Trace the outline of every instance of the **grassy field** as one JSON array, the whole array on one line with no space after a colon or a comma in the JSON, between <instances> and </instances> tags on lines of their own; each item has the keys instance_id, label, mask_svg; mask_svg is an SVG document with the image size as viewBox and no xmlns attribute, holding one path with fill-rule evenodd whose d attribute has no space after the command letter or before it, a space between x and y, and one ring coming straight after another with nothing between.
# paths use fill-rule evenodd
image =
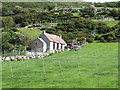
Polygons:
<instances>
[{"instance_id":1,"label":"grassy field","mask_svg":"<svg viewBox=\"0 0 120 90\"><path fill-rule=\"evenodd\" d=\"M104 8L106 7L95 7L98 9ZM115 8L108 7L111 9L119 9L114 7Z\"/></svg>"},{"instance_id":2,"label":"grassy field","mask_svg":"<svg viewBox=\"0 0 120 90\"><path fill-rule=\"evenodd\" d=\"M106 26L112 27L118 23L120 21L115 20L113 21L106 21L104 22L108 25Z\"/></svg>"},{"instance_id":3,"label":"grassy field","mask_svg":"<svg viewBox=\"0 0 120 90\"><path fill-rule=\"evenodd\" d=\"M28 28L18 28L19 31L23 33L29 37L30 37L31 40L33 40L37 38L42 32L40 29L35 29L31 30Z\"/></svg>"},{"instance_id":4,"label":"grassy field","mask_svg":"<svg viewBox=\"0 0 120 90\"><path fill-rule=\"evenodd\" d=\"M79 13L72 13L74 17L75 16L79 16Z\"/></svg>"},{"instance_id":5,"label":"grassy field","mask_svg":"<svg viewBox=\"0 0 120 90\"><path fill-rule=\"evenodd\" d=\"M43 59L38 59L21 61L5 62L2 63L2 72L3 76L2 83L3 88L114 88L118 87L118 82L117 78L118 74L115 73L118 72L118 58L112 56L118 56L118 43L91 43L86 45L83 48L77 51L65 51L60 53L56 53L46 57ZM110 58L86 58L88 57L112 57ZM96 75L96 73L103 73L100 75ZM11 76L13 76L13 78L7 78ZM85 57L83 58L76 58L78 57Z\"/></svg>"},{"instance_id":6,"label":"grassy field","mask_svg":"<svg viewBox=\"0 0 120 90\"><path fill-rule=\"evenodd\" d=\"M118 23L120 21L117 20L113 20L115 21L104 21L107 25L108 27L112 27ZM96 21L97 23L98 20L93 19L93 21Z\"/></svg>"}]
</instances>

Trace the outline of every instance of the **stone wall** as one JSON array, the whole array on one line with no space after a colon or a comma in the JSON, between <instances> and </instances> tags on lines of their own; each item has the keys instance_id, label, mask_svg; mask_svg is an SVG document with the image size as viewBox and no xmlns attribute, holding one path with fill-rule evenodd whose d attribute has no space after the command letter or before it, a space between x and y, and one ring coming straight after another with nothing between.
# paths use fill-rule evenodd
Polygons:
<instances>
[{"instance_id":1,"label":"stone wall","mask_svg":"<svg viewBox=\"0 0 120 90\"><path fill-rule=\"evenodd\" d=\"M16 61L25 60L36 59L34 58L38 59L36 58L40 59L47 56L52 54L53 53L59 53L63 51L60 50L52 50L45 53L35 52L28 52L27 51L26 56L13 56L1 57L0 55L0 61Z\"/></svg>"}]
</instances>

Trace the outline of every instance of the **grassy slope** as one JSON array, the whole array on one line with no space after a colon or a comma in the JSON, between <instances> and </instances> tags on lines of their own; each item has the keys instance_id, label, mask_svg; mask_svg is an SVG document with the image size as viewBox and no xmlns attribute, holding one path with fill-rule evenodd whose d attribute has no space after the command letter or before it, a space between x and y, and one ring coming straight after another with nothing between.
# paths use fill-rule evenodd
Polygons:
<instances>
[{"instance_id":1,"label":"grassy slope","mask_svg":"<svg viewBox=\"0 0 120 90\"><path fill-rule=\"evenodd\" d=\"M108 27L112 27L118 23L120 21L117 20L113 20L115 21L104 21L107 25ZM93 21L97 21L99 20L94 20L93 18Z\"/></svg>"},{"instance_id":2,"label":"grassy slope","mask_svg":"<svg viewBox=\"0 0 120 90\"><path fill-rule=\"evenodd\" d=\"M98 57L106 57L113 56L117 56L117 52L118 54L117 50L118 48L117 47L117 43L91 43L89 44L85 45L87 46L83 46L85 47L80 50L76 51L65 51L64 53L56 54L52 55L54 56L49 56L49 58L53 58L51 57L55 58L59 58L72 57L87 57L85 56L91 57L95 57L93 56ZM113 52L110 51L113 50ZM87 51L89 52L86 52Z\"/></svg>"},{"instance_id":3,"label":"grassy slope","mask_svg":"<svg viewBox=\"0 0 120 90\"><path fill-rule=\"evenodd\" d=\"M29 37L30 37L31 40L33 40L37 38L37 37L43 32L39 29L30 30L29 28L18 28L19 31L23 33Z\"/></svg>"},{"instance_id":4,"label":"grassy slope","mask_svg":"<svg viewBox=\"0 0 120 90\"><path fill-rule=\"evenodd\" d=\"M112 27L118 23L120 21L114 20L116 21L106 21L104 22L108 25L106 26Z\"/></svg>"},{"instance_id":5,"label":"grassy slope","mask_svg":"<svg viewBox=\"0 0 120 90\"><path fill-rule=\"evenodd\" d=\"M118 43L90 43L92 44L88 44L85 46L80 50L76 51L67 51L60 53L56 53L50 56L44 58L46 59L42 60L44 59L37 60L39 59L34 60L30 60L13 62L3 62L2 66L3 68L3 76L11 76L12 72L11 74L10 63L12 66L13 76L43 76L45 75L50 77L32 77L12 78L3 78L3 87L23 88L27 87L32 88L77 88L98 88L96 87L105 88L113 88L117 87L117 74L99 75L75 75L76 74L93 74L98 72L101 73L106 73L117 72L117 63L118 59L116 58L95 58L97 59L89 58L79 58L81 59L71 58L72 57L93 57L91 56L102 57L117 56L118 54ZM59 60L55 59L54 60L50 60L50 58L70 58L68 59L63 59ZM62 75L62 72L64 76L68 76L66 77L55 77L61 75ZM69 76L72 75L74 76ZM44 64L43 63L44 60Z\"/></svg>"},{"instance_id":6,"label":"grassy slope","mask_svg":"<svg viewBox=\"0 0 120 90\"><path fill-rule=\"evenodd\" d=\"M97 7L97 9L106 8L104 7ZM109 7L107 8L114 9L119 9L114 7L114 8Z\"/></svg>"},{"instance_id":7,"label":"grassy slope","mask_svg":"<svg viewBox=\"0 0 120 90\"><path fill-rule=\"evenodd\" d=\"M79 13L72 13L74 17L75 16L79 16Z\"/></svg>"},{"instance_id":8,"label":"grassy slope","mask_svg":"<svg viewBox=\"0 0 120 90\"><path fill-rule=\"evenodd\" d=\"M30 30L29 28L18 28L19 30L20 31L29 37L30 37L31 40L33 40L37 38L37 37L43 32L39 29ZM117 24L119 22L116 20L114 21L105 21L106 24L110 27L111 27ZM74 16L78 16L78 13L73 13ZM57 23L47 23L49 24L53 24L57 25ZM95 21L95 20L94 19L94 21Z\"/></svg>"}]
</instances>

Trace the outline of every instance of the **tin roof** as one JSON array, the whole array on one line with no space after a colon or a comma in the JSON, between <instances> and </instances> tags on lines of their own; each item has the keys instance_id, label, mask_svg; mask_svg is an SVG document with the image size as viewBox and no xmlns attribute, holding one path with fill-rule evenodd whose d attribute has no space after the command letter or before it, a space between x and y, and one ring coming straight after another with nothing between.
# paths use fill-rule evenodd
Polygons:
<instances>
[{"instance_id":1,"label":"tin roof","mask_svg":"<svg viewBox=\"0 0 120 90\"><path fill-rule=\"evenodd\" d=\"M58 43L65 44L66 46L66 42L59 36L51 34L49 34L45 32L44 34L50 41Z\"/></svg>"}]
</instances>

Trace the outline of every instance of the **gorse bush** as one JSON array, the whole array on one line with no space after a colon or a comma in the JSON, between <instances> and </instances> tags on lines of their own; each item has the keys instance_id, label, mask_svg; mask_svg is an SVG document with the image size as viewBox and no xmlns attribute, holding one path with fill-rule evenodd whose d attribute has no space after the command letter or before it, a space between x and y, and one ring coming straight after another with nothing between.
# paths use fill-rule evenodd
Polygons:
<instances>
[{"instance_id":1,"label":"gorse bush","mask_svg":"<svg viewBox=\"0 0 120 90\"><path fill-rule=\"evenodd\" d=\"M102 38L101 36L100 41L101 42L106 42L106 41L103 36Z\"/></svg>"},{"instance_id":2,"label":"gorse bush","mask_svg":"<svg viewBox=\"0 0 120 90\"><path fill-rule=\"evenodd\" d=\"M94 38L87 38L87 42L92 43L94 40Z\"/></svg>"}]
</instances>

